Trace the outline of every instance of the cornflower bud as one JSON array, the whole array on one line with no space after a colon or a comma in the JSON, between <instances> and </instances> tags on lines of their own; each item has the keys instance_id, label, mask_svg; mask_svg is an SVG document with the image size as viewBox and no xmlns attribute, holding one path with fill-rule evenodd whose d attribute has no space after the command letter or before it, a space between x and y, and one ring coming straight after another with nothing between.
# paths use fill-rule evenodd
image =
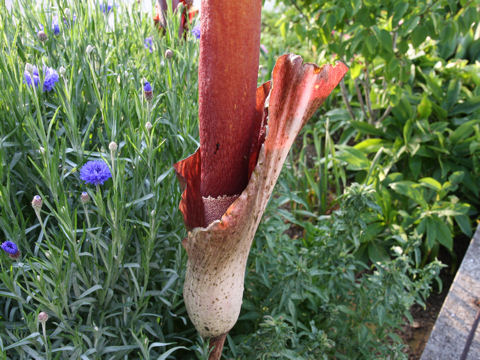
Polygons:
<instances>
[{"instance_id":1,"label":"cornflower bud","mask_svg":"<svg viewBox=\"0 0 480 360\"><path fill-rule=\"evenodd\" d=\"M83 204L86 204L90 199L89 194L86 192L82 192L80 197Z\"/></svg>"},{"instance_id":2,"label":"cornflower bud","mask_svg":"<svg viewBox=\"0 0 480 360\"><path fill-rule=\"evenodd\" d=\"M49 317L47 313L42 311L38 315L38 321L42 323L45 323L48 319Z\"/></svg>"},{"instance_id":3,"label":"cornflower bud","mask_svg":"<svg viewBox=\"0 0 480 360\"><path fill-rule=\"evenodd\" d=\"M32 200L32 206L36 212L40 210L42 207L43 203L42 199L39 195L35 195Z\"/></svg>"},{"instance_id":4,"label":"cornflower bud","mask_svg":"<svg viewBox=\"0 0 480 360\"><path fill-rule=\"evenodd\" d=\"M28 63L26 63L25 68L25 72L28 72L26 73L32 74L34 72L35 68L32 64Z\"/></svg>"},{"instance_id":5,"label":"cornflower bud","mask_svg":"<svg viewBox=\"0 0 480 360\"><path fill-rule=\"evenodd\" d=\"M167 49L165 52L165 58L170 59L172 58L174 54L172 50L171 49Z\"/></svg>"},{"instance_id":6,"label":"cornflower bud","mask_svg":"<svg viewBox=\"0 0 480 360\"><path fill-rule=\"evenodd\" d=\"M109 143L109 147L108 145L110 151L112 152L116 152L118 148L118 146L116 142L113 141Z\"/></svg>"},{"instance_id":7,"label":"cornflower bud","mask_svg":"<svg viewBox=\"0 0 480 360\"><path fill-rule=\"evenodd\" d=\"M148 121L145 125L146 130L147 130L149 133L152 128L153 126L151 123L151 122Z\"/></svg>"},{"instance_id":8,"label":"cornflower bud","mask_svg":"<svg viewBox=\"0 0 480 360\"><path fill-rule=\"evenodd\" d=\"M71 14L70 10L69 8L65 8L64 11L65 16L68 18L70 18Z\"/></svg>"},{"instance_id":9,"label":"cornflower bud","mask_svg":"<svg viewBox=\"0 0 480 360\"><path fill-rule=\"evenodd\" d=\"M66 70L64 66L61 66L59 69L59 74L62 76L64 76L66 72Z\"/></svg>"},{"instance_id":10,"label":"cornflower bud","mask_svg":"<svg viewBox=\"0 0 480 360\"><path fill-rule=\"evenodd\" d=\"M37 34L38 39L43 42L47 40L47 36L43 29L42 29L38 31Z\"/></svg>"}]
</instances>

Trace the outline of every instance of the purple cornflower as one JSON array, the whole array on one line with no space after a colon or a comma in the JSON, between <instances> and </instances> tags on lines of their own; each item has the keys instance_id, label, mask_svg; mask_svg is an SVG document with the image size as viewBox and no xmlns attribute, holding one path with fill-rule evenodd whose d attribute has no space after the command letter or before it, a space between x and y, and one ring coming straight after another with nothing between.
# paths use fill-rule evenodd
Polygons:
<instances>
[{"instance_id":1,"label":"purple cornflower","mask_svg":"<svg viewBox=\"0 0 480 360\"><path fill-rule=\"evenodd\" d=\"M11 258L14 259L18 258L20 256L20 252L17 245L13 242L9 241L6 241L2 243L1 248L7 253L8 253Z\"/></svg>"},{"instance_id":2,"label":"purple cornflower","mask_svg":"<svg viewBox=\"0 0 480 360\"><path fill-rule=\"evenodd\" d=\"M106 3L101 3L99 7L100 7L100 9L104 14L108 14L112 9L113 8L113 4L110 2Z\"/></svg>"},{"instance_id":3,"label":"purple cornflower","mask_svg":"<svg viewBox=\"0 0 480 360\"><path fill-rule=\"evenodd\" d=\"M58 17L55 16L52 21L52 28L54 35L58 35L60 34L60 30L58 22Z\"/></svg>"},{"instance_id":4,"label":"purple cornflower","mask_svg":"<svg viewBox=\"0 0 480 360\"><path fill-rule=\"evenodd\" d=\"M44 66L44 75L43 92L47 92L51 91L54 87L56 82L58 82L59 78L57 71L52 68L51 68Z\"/></svg>"},{"instance_id":5,"label":"purple cornflower","mask_svg":"<svg viewBox=\"0 0 480 360\"><path fill-rule=\"evenodd\" d=\"M147 48L151 54L153 51L153 41L152 37L148 37L144 39L144 44L145 48Z\"/></svg>"},{"instance_id":6,"label":"purple cornflower","mask_svg":"<svg viewBox=\"0 0 480 360\"><path fill-rule=\"evenodd\" d=\"M143 87L145 99L148 101L151 101L153 98L153 90L151 85L148 81L144 81L144 85Z\"/></svg>"},{"instance_id":7,"label":"purple cornflower","mask_svg":"<svg viewBox=\"0 0 480 360\"><path fill-rule=\"evenodd\" d=\"M29 86L33 86L38 87L39 81L39 74L38 69L35 65L27 64L25 68L24 75L24 83L28 85Z\"/></svg>"},{"instance_id":8,"label":"purple cornflower","mask_svg":"<svg viewBox=\"0 0 480 360\"><path fill-rule=\"evenodd\" d=\"M191 32L195 37L196 39L200 39L201 34L200 27L201 26L197 25L191 30Z\"/></svg>"},{"instance_id":9,"label":"purple cornflower","mask_svg":"<svg viewBox=\"0 0 480 360\"><path fill-rule=\"evenodd\" d=\"M83 166L80 170L80 179L84 181L86 184L99 185L103 185L105 181L107 181L112 176L109 168L105 161L101 160L97 160L93 161L89 161L83 165Z\"/></svg>"}]
</instances>

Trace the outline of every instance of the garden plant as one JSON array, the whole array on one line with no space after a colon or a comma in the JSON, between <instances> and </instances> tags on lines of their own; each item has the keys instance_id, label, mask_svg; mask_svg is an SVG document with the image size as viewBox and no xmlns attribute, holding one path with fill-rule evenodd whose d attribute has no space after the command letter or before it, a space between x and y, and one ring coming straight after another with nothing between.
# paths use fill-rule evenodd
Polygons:
<instances>
[{"instance_id":1,"label":"garden plant","mask_svg":"<svg viewBox=\"0 0 480 360\"><path fill-rule=\"evenodd\" d=\"M261 11L261 1L229 2L220 9L215 1L202 2L201 22L190 2L159 2L160 14L153 3L99 1L12 1L0 0L0 349L0 359L310 359L408 359L400 328L413 320L409 312L413 303L422 305L437 286L442 265L435 257L445 249L453 260L459 233L469 237L478 210L479 109L478 70L479 14L476 2L355 2L277 1L273 11ZM235 296L217 297L215 279L229 281Z\"/></svg>"}]
</instances>

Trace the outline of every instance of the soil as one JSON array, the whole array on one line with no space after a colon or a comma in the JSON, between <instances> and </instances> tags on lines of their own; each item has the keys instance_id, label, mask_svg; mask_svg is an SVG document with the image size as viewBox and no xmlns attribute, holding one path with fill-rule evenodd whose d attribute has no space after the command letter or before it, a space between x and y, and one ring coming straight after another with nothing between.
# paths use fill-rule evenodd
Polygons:
<instances>
[{"instance_id":1,"label":"soil","mask_svg":"<svg viewBox=\"0 0 480 360\"><path fill-rule=\"evenodd\" d=\"M427 342L443 303L447 295L454 276L448 273L448 267L445 272L442 276L443 287L442 292L434 291L427 300L425 309L419 305L414 305L410 311L414 320L413 324L410 324L408 320L406 320L406 324L404 325L400 334L399 334L408 346L406 352L409 356L409 360L419 360Z\"/></svg>"}]
</instances>

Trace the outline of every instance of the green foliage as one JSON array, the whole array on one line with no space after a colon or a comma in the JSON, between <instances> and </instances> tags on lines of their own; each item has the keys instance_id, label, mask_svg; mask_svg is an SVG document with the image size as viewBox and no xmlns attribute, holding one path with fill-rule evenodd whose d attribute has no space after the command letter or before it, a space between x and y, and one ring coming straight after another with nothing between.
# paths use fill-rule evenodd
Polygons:
<instances>
[{"instance_id":1,"label":"green foliage","mask_svg":"<svg viewBox=\"0 0 480 360\"><path fill-rule=\"evenodd\" d=\"M432 279L437 279L440 268L439 262L433 262L420 269L415 265L414 256L420 245L420 237L412 236L402 242L392 239L395 245L388 249L387 257L374 263L362 261L358 256L363 240L369 236L369 223L371 218L379 215L373 188L353 184L342 197L340 208L331 215L318 217L315 221L305 222L303 228L295 227L302 234L294 239L290 239L291 224L269 213L258 233L246 279L246 293L243 310L238 323L232 334L238 345L232 351L234 358L247 359L268 359L272 358L291 359L351 359L353 355L358 359L406 358L401 340L395 331L404 321L404 317L411 319L409 309L415 303L423 304L430 291ZM272 208L279 205L280 197L273 201ZM256 322L255 333L251 334L252 321Z\"/></svg>"},{"instance_id":2,"label":"green foliage","mask_svg":"<svg viewBox=\"0 0 480 360\"><path fill-rule=\"evenodd\" d=\"M453 249L454 238L461 233L471 237L471 223L479 208L479 186L475 180L480 174L479 124L480 106L479 74L480 14L477 2L423 1L350 2L341 0L320 3L312 0L277 1L284 5L277 23L270 22L271 29L278 29L283 36L286 47L294 47L298 41L307 58L317 62L332 54L351 68L342 85L341 93L346 109L331 108L318 123L307 127L305 134L313 134L305 141L306 149L313 144L316 150L309 166L304 166L300 153L300 166L293 160L292 164L308 181L314 173L320 185L304 184L311 199L302 199L306 212L316 207L319 202L321 211L328 211L326 198L338 195L347 184L353 181L374 185L377 192L377 203L382 209L380 217L371 224L372 240L364 244L364 252L372 261L390 245L388 237L399 232L411 233L414 229L422 239L422 262L435 258L442 246L454 256ZM335 148L317 150L316 144L323 135L337 144ZM330 169L328 176L324 168Z\"/></svg>"},{"instance_id":3,"label":"green foliage","mask_svg":"<svg viewBox=\"0 0 480 360\"><path fill-rule=\"evenodd\" d=\"M13 261L1 251L0 258L0 349L9 359L118 358L169 358L194 342L178 340L178 332L194 337L195 332L187 323L181 292L184 264L181 240L184 233L180 214L177 209L180 195L171 165L194 150L197 144L196 97L198 41L190 37L185 41L178 38L178 24L174 20L163 37L153 25L150 14L144 14L138 8L116 7L106 16L95 3L69 3L70 15L76 14L75 24L63 25L67 4L52 2L38 7L14 4L12 12L0 10L0 162L0 242L10 240L18 244L22 254L18 261ZM37 65L42 75L42 64L55 68L61 75L54 91L47 93L24 84L24 70L27 62ZM86 160L103 159L111 169L113 178L98 188L86 185L79 179L79 170ZM37 193L43 197L43 208L37 218L31 206L31 200ZM47 311L46 337L39 333L37 316L40 311ZM154 99L148 103L143 94L143 77L152 83ZM56 37L49 29L54 15L59 15L61 33ZM48 38L44 44L35 35L40 23L44 24ZM144 47L144 38L153 37L153 54ZM167 48L173 49L174 55L169 61L163 56ZM83 205L79 194L87 192L91 200ZM118 144L118 150L110 153L108 145L112 140Z\"/></svg>"}]
</instances>

